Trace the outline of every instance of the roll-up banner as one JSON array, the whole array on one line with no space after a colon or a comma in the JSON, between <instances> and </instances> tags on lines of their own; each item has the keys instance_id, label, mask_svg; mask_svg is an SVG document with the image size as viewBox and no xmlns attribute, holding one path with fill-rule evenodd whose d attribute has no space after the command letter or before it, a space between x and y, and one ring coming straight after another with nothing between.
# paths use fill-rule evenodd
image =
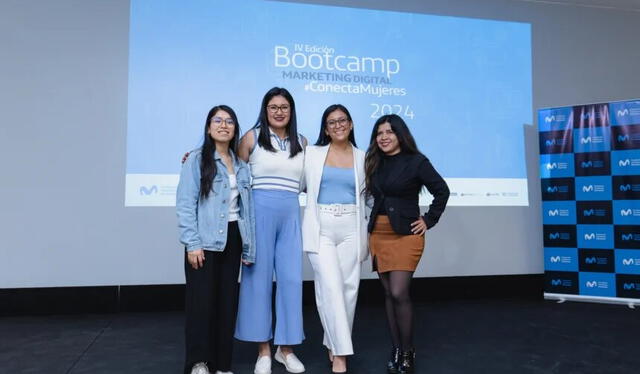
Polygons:
<instances>
[{"instance_id":1,"label":"roll-up banner","mask_svg":"<svg viewBox=\"0 0 640 374\"><path fill-rule=\"evenodd\" d=\"M640 99L634 100L542 109L538 113L545 269L545 298L617 303L640 304Z\"/></svg>"}]
</instances>

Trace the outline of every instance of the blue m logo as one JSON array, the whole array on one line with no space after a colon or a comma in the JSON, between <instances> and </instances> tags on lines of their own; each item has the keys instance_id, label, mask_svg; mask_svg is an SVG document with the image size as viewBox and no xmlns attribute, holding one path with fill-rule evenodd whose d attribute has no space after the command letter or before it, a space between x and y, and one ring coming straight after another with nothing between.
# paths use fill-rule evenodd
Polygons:
<instances>
[{"instance_id":1,"label":"blue m logo","mask_svg":"<svg viewBox=\"0 0 640 374\"><path fill-rule=\"evenodd\" d=\"M145 186L141 186L139 190L141 196L142 195L149 195L158 193L158 189L157 185L154 185L148 188Z\"/></svg>"}]
</instances>

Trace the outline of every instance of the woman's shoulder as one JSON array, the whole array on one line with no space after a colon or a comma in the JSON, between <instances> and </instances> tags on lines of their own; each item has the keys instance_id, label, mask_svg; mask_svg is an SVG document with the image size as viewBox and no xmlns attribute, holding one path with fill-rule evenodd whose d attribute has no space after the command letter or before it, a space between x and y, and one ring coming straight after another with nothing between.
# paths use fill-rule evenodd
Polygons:
<instances>
[{"instance_id":1,"label":"woman's shoulder","mask_svg":"<svg viewBox=\"0 0 640 374\"><path fill-rule=\"evenodd\" d=\"M324 149L328 147L328 145L307 145L305 148L305 153L310 154L312 155L320 152Z\"/></svg>"},{"instance_id":2,"label":"woman's shoulder","mask_svg":"<svg viewBox=\"0 0 640 374\"><path fill-rule=\"evenodd\" d=\"M185 159L185 164L193 162L198 161L202 158L202 148L200 147L189 151L189 154L186 160Z\"/></svg>"},{"instance_id":3,"label":"woman's shoulder","mask_svg":"<svg viewBox=\"0 0 640 374\"><path fill-rule=\"evenodd\" d=\"M424 163L422 162L428 161L428 159L424 154L417 152L419 153L410 154L406 154L405 156L407 161L417 164Z\"/></svg>"}]
</instances>

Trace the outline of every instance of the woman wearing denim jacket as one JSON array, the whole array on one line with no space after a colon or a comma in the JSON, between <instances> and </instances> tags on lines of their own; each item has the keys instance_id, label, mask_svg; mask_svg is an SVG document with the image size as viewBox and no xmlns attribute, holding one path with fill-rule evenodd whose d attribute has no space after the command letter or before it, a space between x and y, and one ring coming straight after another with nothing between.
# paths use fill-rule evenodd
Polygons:
<instances>
[{"instance_id":1,"label":"woman wearing denim jacket","mask_svg":"<svg viewBox=\"0 0 640 374\"><path fill-rule=\"evenodd\" d=\"M238 276L241 261L248 266L255 261L255 240L253 206L250 190L250 172L246 163L238 158L235 153L240 131L236 115L230 107L221 105L211 109L207 116L202 147L190 153L182 168L177 192L176 205L180 231L180 241L186 247L185 262L186 292L185 306L186 314L186 356L184 373L207 374L214 371L219 374L230 373L234 329L236 320L238 303Z\"/></svg>"}]
</instances>

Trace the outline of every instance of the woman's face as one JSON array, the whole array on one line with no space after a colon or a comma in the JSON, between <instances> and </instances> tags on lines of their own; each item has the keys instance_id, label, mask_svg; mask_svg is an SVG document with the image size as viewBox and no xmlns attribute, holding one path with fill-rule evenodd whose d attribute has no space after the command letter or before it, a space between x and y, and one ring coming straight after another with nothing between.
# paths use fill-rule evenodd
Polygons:
<instances>
[{"instance_id":1,"label":"woman's face","mask_svg":"<svg viewBox=\"0 0 640 374\"><path fill-rule=\"evenodd\" d=\"M325 134L329 136L333 142L341 142L348 141L349 136L353 126L347 115L342 111L338 109L330 113L327 117L325 125Z\"/></svg>"},{"instance_id":2,"label":"woman's face","mask_svg":"<svg viewBox=\"0 0 640 374\"><path fill-rule=\"evenodd\" d=\"M270 99L266 107L269 125L275 128L282 128L286 127L289 123L291 114L290 115L291 108L290 104L287 99L282 96L278 95Z\"/></svg>"},{"instance_id":3,"label":"woman's face","mask_svg":"<svg viewBox=\"0 0 640 374\"><path fill-rule=\"evenodd\" d=\"M376 140L377 144L381 151L387 155L394 155L400 152L400 145L397 137L391 126L388 122L386 122L378 126Z\"/></svg>"},{"instance_id":4,"label":"woman's face","mask_svg":"<svg viewBox=\"0 0 640 374\"><path fill-rule=\"evenodd\" d=\"M223 110L218 110L212 117L209 124L209 134L215 142L220 143L229 143L233 138L235 134L235 129L236 125L230 114Z\"/></svg>"}]
</instances>

